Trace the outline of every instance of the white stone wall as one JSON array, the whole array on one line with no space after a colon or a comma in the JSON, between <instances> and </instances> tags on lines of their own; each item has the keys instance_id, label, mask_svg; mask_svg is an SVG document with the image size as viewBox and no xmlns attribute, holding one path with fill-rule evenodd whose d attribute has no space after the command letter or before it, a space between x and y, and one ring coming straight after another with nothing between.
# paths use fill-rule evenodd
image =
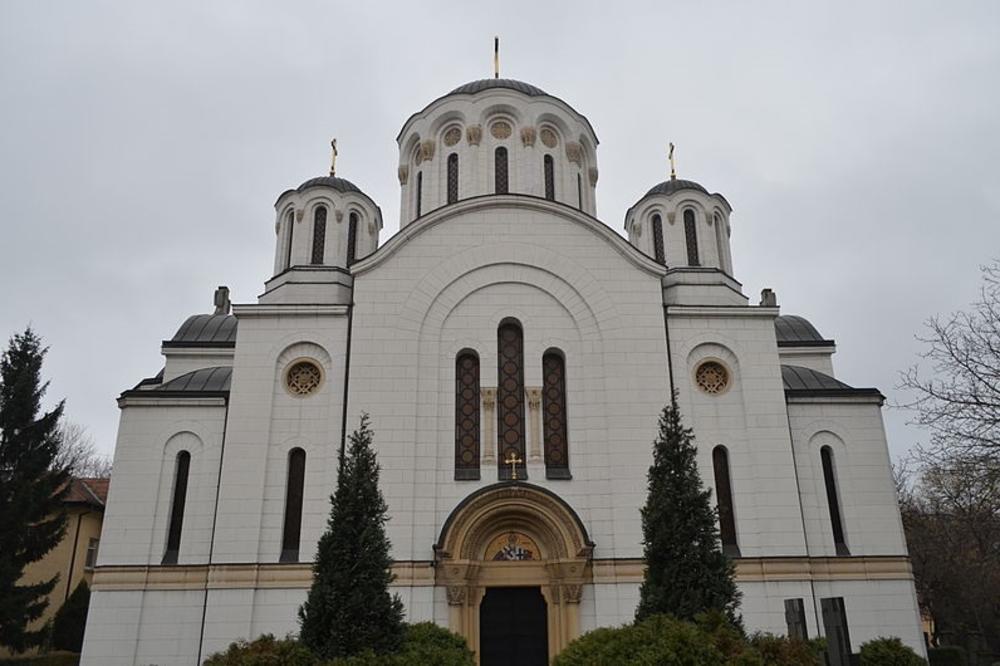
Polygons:
<instances>
[{"instance_id":1,"label":"white stone wall","mask_svg":"<svg viewBox=\"0 0 1000 666\"><path fill-rule=\"evenodd\" d=\"M165 359L163 383L190 372L207 367L232 367L233 349L203 348L191 348L183 349L162 349Z\"/></svg>"}]
</instances>

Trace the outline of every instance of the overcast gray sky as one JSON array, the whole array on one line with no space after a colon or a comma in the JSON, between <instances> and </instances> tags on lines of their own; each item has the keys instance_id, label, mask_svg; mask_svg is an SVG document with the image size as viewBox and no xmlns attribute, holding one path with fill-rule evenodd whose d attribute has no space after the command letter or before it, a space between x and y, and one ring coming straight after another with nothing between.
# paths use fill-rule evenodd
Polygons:
<instances>
[{"instance_id":1,"label":"overcast gray sky","mask_svg":"<svg viewBox=\"0 0 1000 666\"><path fill-rule=\"evenodd\" d=\"M30 323L51 347L45 368L52 398L66 397L68 416L88 428L104 452L113 449L119 417L114 397L163 366L158 347L189 314L210 311L214 286L228 284L235 302L254 302L272 268L274 199L284 190L328 169L328 138L339 138L338 173L360 185L384 210L383 242L398 230L397 133L405 118L454 86L491 75L493 34L501 35L503 75L528 81L565 100L590 119L599 137L598 216L620 233L625 210L666 174L665 145L676 142L679 174L724 194L732 205L734 271L754 303L762 287L775 288L784 312L804 315L838 344L837 376L857 386L877 386L893 400L899 371L916 360L915 336L927 316L964 307L977 295L980 265L1000 255L1000 7L996 2L535 2L65 2L3 0L0 4L0 281L0 334L5 339ZM886 411L892 455L900 456L924 434L905 425L905 413Z\"/></svg>"}]
</instances>

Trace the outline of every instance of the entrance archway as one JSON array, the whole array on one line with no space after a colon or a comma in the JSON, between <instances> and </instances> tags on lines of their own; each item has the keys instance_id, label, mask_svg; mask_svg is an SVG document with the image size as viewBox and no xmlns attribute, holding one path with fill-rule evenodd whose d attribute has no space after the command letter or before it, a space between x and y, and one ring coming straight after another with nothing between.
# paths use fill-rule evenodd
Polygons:
<instances>
[{"instance_id":1,"label":"entrance archway","mask_svg":"<svg viewBox=\"0 0 1000 666\"><path fill-rule=\"evenodd\" d=\"M513 481L488 486L470 495L455 508L445 523L435 548L436 585L446 587L450 613L450 628L466 638L478 659L481 651L480 607L488 588L537 588L544 599L549 660L579 634L579 604L584 585L592 581L590 561L594 546L578 516L566 502L547 489L521 482Z\"/></svg>"}]
</instances>

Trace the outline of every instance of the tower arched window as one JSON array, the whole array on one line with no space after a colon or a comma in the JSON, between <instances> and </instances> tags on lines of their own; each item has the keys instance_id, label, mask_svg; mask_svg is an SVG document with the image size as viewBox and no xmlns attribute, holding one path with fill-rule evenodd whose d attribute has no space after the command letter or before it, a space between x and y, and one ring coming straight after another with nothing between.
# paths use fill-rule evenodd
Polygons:
<instances>
[{"instance_id":1,"label":"tower arched window","mask_svg":"<svg viewBox=\"0 0 1000 666\"><path fill-rule=\"evenodd\" d=\"M191 457L189 451L183 450L176 455L174 479L166 547L162 562L164 564L174 564L178 562L179 549L181 540Z\"/></svg>"},{"instance_id":2,"label":"tower arched window","mask_svg":"<svg viewBox=\"0 0 1000 666\"><path fill-rule=\"evenodd\" d=\"M422 172L418 172L416 177L415 196L415 209L416 213L415 217L419 218L422 213Z\"/></svg>"},{"instance_id":3,"label":"tower arched window","mask_svg":"<svg viewBox=\"0 0 1000 666\"><path fill-rule=\"evenodd\" d=\"M651 221L653 236L653 241L655 260L659 263L665 265L665 254L663 234L662 219L660 214L653 214Z\"/></svg>"},{"instance_id":4,"label":"tower arched window","mask_svg":"<svg viewBox=\"0 0 1000 666\"><path fill-rule=\"evenodd\" d=\"M295 447L289 453L284 516L282 538L281 562L299 562L299 557L304 490L304 482L306 458L306 452L301 448Z\"/></svg>"},{"instance_id":5,"label":"tower arched window","mask_svg":"<svg viewBox=\"0 0 1000 666\"><path fill-rule=\"evenodd\" d=\"M715 489L720 529L720 536L724 552L731 557L738 557L740 553L736 536L735 520L728 454L727 449L723 446L716 446L712 453L715 482Z\"/></svg>"},{"instance_id":6,"label":"tower arched window","mask_svg":"<svg viewBox=\"0 0 1000 666\"><path fill-rule=\"evenodd\" d=\"M478 355L469 349L459 353L456 358L455 409L455 480L478 480L480 476L480 364Z\"/></svg>"},{"instance_id":7,"label":"tower arched window","mask_svg":"<svg viewBox=\"0 0 1000 666\"><path fill-rule=\"evenodd\" d=\"M549 200L555 200L555 186L554 161L551 155L546 154L543 159L544 184L545 198Z\"/></svg>"},{"instance_id":8,"label":"tower arched window","mask_svg":"<svg viewBox=\"0 0 1000 666\"><path fill-rule=\"evenodd\" d=\"M544 457L546 468L546 477L550 479L571 479L568 456L568 433L567 422L565 361L562 353L557 350L548 350L542 358L543 372L542 405L543 421Z\"/></svg>"},{"instance_id":9,"label":"tower arched window","mask_svg":"<svg viewBox=\"0 0 1000 666\"><path fill-rule=\"evenodd\" d=\"M833 452L829 446L823 446L820 451L822 467L831 524L834 540L837 555L845 556L850 554L846 542L841 509L837 488Z\"/></svg>"},{"instance_id":10,"label":"tower arched window","mask_svg":"<svg viewBox=\"0 0 1000 666\"><path fill-rule=\"evenodd\" d=\"M509 190L508 159L508 152L506 148L502 146L496 148L494 152L494 158L495 194L507 194Z\"/></svg>"},{"instance_id":11,"label":"tower arched window","mask_svg":"<svg viewBox=\"0 0 1000 666\"><path fill-rule=\"evenodd\" d=\"M325 206L316 207L314 214L313 237L311 264L322 264L324 260L325 243L327 214L327 210Z\"/></svg>"},{"instance_id":12,"label":"tower arched window","mask_svg":"<svg viewBox=\"0 0 1000 666\"><path fill-rule=\"evenodd\" d=\"M518 479L527 479L525 463L525 421L524 398L523 333L520 325L515 321L507 320L498 327L498 371L497 408L499 455L498 463L500 479L512 479L511 464L503 462L514 459L521 460L516 465Z\"/></svg>"},{"instance_id":13,"label":"tower arched window","mask_svg":"<svg viewBox=\"0 0 1000 666\"><path fill-rule=\"evenodd\" d=\"M357 233L359 222L359 215L355 212L351 212L349 216L346 263L349 266L354 263L356 259L357 241Z\"/></svg>"},{"instance_id":14,"label":"tower arched window","mask_svg":"<svg viewBox=\"0 0 1000 666\"><path fill-rule=\"evenodd\" d=\"M453 153L448 156L447 163L447 203L452 204L458 202L459 184L459 158L457 153Z\"/></svg>"},{"instance_id":15,"label":"tower arched window","mask_svg":"<svg viewBox=\"0 0 1000 666\"><path fill-rule=\"evenodd\" d=\"M724 229L724 224L720 215L714 213L713 217L718 257L718 264L720 269L726 272L732 271L727 264L725 251L726 243L726 235Z\"/></svg>"},{"instance_id":16,"label":"tower arched window","mask_svg":"<svg viewBox=\"0 0 1000 666\"><path fill-rule=\"evenodd\" d=\"M286 217L286 224L287 228L286 237L286 247L285 268L292 268L292 251L294 227L294 210L289 210Z\"/></svg>"},{"instance_id":17,"label":"tower arched window","mask_svg":"<svg viewBox=\"0 0 1000 666\"><path fill-rule=\"evenodd\" d=\"M695 214L693 210L688 207L683 214L688 262L688 266L700 266L698 248L696 222L695 221Z\"/></svg>"},{"instance_id":18,"label":"tower arched window","mask_svg":"<svg viewBox=\"0 0 1000 666\"><path fill-rule=\"evenodd\" d=\"M579 174L577 174L578 205L578 209L582 211L583 209L583 195L582 176Z\"/></svg>"}]
</instances>

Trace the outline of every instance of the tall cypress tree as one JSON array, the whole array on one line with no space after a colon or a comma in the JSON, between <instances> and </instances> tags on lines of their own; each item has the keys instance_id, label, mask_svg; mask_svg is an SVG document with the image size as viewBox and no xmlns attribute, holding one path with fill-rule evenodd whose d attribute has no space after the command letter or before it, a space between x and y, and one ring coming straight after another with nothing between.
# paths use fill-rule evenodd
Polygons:
<instances>
[{"instance_id":1,"label":"tall cypress tree","mask_svg":"<svg viewBox=\"0 0 1000 666\"><path fill-rule=\"evenodd\" d=\"M693 431L683 425L675 394L660 415L658 436L653 446L653 462L648 473L648 494L646 504L641 510L646 567L636 619L641 620L653 614L668 614L688 621L700 613L713 610L723 612L735 625L740 623L737 613L741 595L734 582L734 566L721 549L716 509L711 504L711 490L704 488L698 471Z\"/></svg>"},{"instance_id":2,"label":"tall cypress tree","mask_svg":"<svg viewBox=\"0 0 1000 666\"><path fill-rule=\"evenodd\" d=\"M0 643L17 652L38 645L43 637L43 631L28 631L27 625L41 616L48 604L47 596L55 586L58 576L38 582L19 584L26 566L40 559L60 542L66 530L66 518L62 504L69 475L67 470L53 467L61 442L58 425L63 409L62 401L54 409L39 416L41 400L49 384L41 382L41 367L46 351L37 335L29 327L24 333L14 335L0 359Z\"/></svg>"},{"instance_id":3,"label":"tall cypress tree","mask_svg":"<svg viewBox=\"0 0 1000 666\"><path fill-rule=\"evenodd\" d=\"M379 655L394 652L401 648L403 637L403 606L398 596L390 595L388 587L392 581L390 547L384 528L387 519L387 506L378 487L379 468L372 446L373 436L367 414L362 414L360 428L351 435L349 450L341 454L336 491L331 498L331 511L327 530L321 538L313 571L313 583L306 601L300 609L301 641L319 656L326 658L352 656L370 649Z\"/></svg>"}]
</instances>

